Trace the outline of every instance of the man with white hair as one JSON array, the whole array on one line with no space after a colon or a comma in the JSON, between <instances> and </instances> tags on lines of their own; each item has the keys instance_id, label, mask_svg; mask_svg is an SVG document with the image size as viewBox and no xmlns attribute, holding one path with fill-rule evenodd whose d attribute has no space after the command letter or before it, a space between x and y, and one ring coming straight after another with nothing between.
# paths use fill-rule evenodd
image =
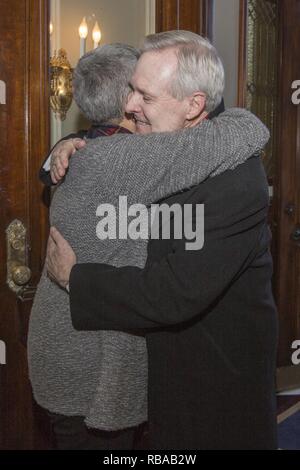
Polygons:
<instances>
[{"instance_id":1,"label":"man with white hair","mask_svg":"<svg viewBox=\"0 0 300 470\"><path fill-rule=\"evenodd\" d=\"M266 177L259 157L255 156L244 163L184 192L173 195L163 201L167 206L205 203L205 241L202 249L190 251L186 249L186 238L176 239L174 230L170 240L150 240L148 248L148 259L144 269L134 261L139 255L139 245L132 243L128 245L118 240L119 254L128 251L128 266L116 267L106 260L103 264L76 262L76 255L69 244L55 229L51 230L47 259L48 272L60 285L69 289L73 325L79 330L123 330L139 329L146 332L149 363L148 406L150 449L276 449L275 376L277 329L276 312L271 289L272 262L269 250L270 236L267 223L268 193ZM175 31L149 36L131 81L132 93L125 110L133 113L140 133L162 132L163 152L161 159L167 159L172 147L180 143L181 132L169 132L179 129L205 126L205 118L221 101L224 83L223 67L215 49L205 40L190 32ZM144 202L137 199L151 183L151 167L153 176L156 170L149 139L149 161L143 160L146 170L135 171L139 160L131 156L133 141L127 138L115 143L109 157L117 160L127 153L137 190L128 195L133 203ZM62 151L56 155L52 172L54 178L60 179L68 165L69 147L73 150L73 142L68 142ZM103 158L109 147L95 142L83 150L85 156L98 154ZM213 147L215 152L226 152L229 143L226 139ZM72 158L71 177L83 158L80 154ZM122 189L128 187L121 178L116 185L118 195ZM196 136L191 129L190 145Z\"/></svg>"}]
</instances>

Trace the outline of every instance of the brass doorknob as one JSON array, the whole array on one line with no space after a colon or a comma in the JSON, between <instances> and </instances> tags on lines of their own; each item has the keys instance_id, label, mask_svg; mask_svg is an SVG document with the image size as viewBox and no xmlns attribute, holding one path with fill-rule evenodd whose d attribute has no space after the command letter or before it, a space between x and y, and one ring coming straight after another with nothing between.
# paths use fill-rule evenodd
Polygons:
<instances>
[{"instance_id":1,"label":"brass doorknob","mask_svg":"<svg viewBox=\"0 0 300 470\"><path fill-rule=\"evenodd\" d=\"M22 286L28 283L31 277L31 270L26 266L19 265L12 268L12 279L15 284L19 286Z\"/></svg>"}]
</instances>

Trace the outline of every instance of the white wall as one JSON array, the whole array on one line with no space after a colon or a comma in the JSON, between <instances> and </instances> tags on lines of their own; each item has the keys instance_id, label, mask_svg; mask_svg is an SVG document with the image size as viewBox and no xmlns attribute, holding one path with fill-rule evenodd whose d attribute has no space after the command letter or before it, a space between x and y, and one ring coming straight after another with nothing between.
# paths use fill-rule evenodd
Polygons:
<instances>
[{"instance_id":1,"label":"white wall","mask_svg":"<svg viewBox=\"0 0 300 470\"><path fill-rule=\"evenodd\" d=\"M223 61L225 72L226 81L224 97L226 107L237 106L238 74L238 56L239 34L239 0L214 0L213 36L213 42L219 53Z\"/></svg>"},{"instance_id":2,"label":"white wall","mask_svg":"<svg viewBox=\"0 0 300 470\"><path fill-rule=\"evenodd\" d=\"M145 2L140 0L61 0L61 47L64 47L68 52L69 60L74 67L79 59L79 43L78 28L84 15L86 17L89 29L87 41L87 50L93 49L93 45L91 33L96 19L98 21L102 34L101 44L116 42L124 42L138 47L145 33Z\"/></svg>"}]
</instances>

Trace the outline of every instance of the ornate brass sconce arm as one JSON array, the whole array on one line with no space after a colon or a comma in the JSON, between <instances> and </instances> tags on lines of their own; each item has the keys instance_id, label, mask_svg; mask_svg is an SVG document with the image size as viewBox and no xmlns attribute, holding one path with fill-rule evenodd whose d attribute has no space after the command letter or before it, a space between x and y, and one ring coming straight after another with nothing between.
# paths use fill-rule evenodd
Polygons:
<instances>
[{"instance_id":1,"label":"ornate brass sconce arm","mask_svg":"<svg viewBox=\"0 0 300 470\"><path fill-rule=\"evenodd\" d=\"M72 80L73 70L67 58L67 52L63 49L59 49L58 53L55 52L53 57L50 60L50 80L51 78L50 87L50 104L52 109L56 117L63 121L66 117L66 114L71 105L73 96L72 87Z\"/></svg>"}]
</instances>

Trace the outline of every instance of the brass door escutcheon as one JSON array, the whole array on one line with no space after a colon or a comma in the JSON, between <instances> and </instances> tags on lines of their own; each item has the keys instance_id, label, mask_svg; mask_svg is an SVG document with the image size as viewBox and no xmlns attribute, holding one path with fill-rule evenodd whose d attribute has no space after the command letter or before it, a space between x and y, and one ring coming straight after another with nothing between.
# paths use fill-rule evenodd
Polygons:
<instances>
[{"instance_id":1,"label":"brass door escutcheon","mask_svg":"<svg viewBox=\"0 0 300 470\"><path fill-rule=\"evenodd\" d=\"M10 224L6 230L7 248L7 283L10 289L18 295L20 294L24 287L30 280L31 276L31 272L27 264L27 244L26 229L24 225L21 221L17 219L10 223Z\"/></svg>"}]
</instances>

